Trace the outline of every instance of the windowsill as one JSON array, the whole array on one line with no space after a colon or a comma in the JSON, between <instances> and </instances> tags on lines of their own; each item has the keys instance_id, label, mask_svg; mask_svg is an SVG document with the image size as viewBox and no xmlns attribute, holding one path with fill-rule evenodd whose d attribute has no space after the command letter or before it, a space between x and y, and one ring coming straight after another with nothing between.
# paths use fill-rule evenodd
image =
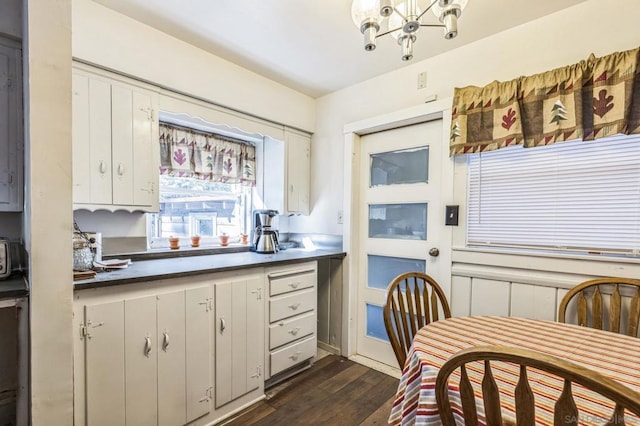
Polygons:
<instances>
[{"instance_id":1,"label":"windowsill","mask_svg":"<svg viewBox=\"0 0 640 426\"><path fill-rule=\"evenodd\" d=\"M483 247L453 247L451 251L461 253L498 254L508 256L525 256L531 258L542 258L592 261L603 262L640 264L640 257L635 256L619 254L581 253L560 252L522 249L513 248Z\"/></svg>"}]
</instances>

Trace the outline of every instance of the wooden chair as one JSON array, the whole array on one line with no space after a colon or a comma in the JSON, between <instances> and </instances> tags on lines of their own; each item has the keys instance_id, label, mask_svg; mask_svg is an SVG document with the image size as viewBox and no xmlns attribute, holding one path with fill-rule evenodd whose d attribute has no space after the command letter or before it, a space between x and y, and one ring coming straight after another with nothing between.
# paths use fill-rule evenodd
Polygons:
<instances>
[{"instance_id":1,"label":"wooden chair","mask_svg":"<svg viewBox=\"0 0 640 426\"><path fill-rule=\"evenodd\" d=\"M487 425L514 424L512 420L503 421L499 390L491 370L491 361L502 361L520 365L519 379L515 389L516 425L536 425L534 394L531 389L527 375L527 367L547 372L564 380L564 387L555 404L554 417L554 424L578 424L579 413L571 392L572 383L577 383L603 396L615 404L611 419L606 425L624 425L624 409L628 410L640 417L640 394L596 372L559 358L524 349L499 346L478 346L461 351L450 358L440 369L436 379L436 399L443 426L455 426L455 422L452 408L450 404L448 387L450 375L458 368L462 369L459 388L465 426L478 425L476 400L473 389L468 377L465 365L475 361L484 361L484 374L482 382L482 394Z\"/></svg>"},{"instance_id":2,"label":"wooden chair","mask_svg":"<svg viewBox=\"0 0 640 426\"><path fill-rule=\"evenodd\" d=\"M385 327L400 368L403 369L408 351L412 343L413 338L419 329L423 326L439 319L438 307L440 303L445 318L451 318L450 308L443 291L436 281L428 275L420 272L408 272L398 276L388 285L386 302L383 311Z\"/></svg>"},{"instance_id":3,"label":"wooden chair","mask_svg":"<svg viewBox=\"0 0 640 426\"><path fill-rule=\"evenodd\" d=\"M626 327L626 335L637 337L640 314L640 280L623 278L603 278L586 281L572 288L564 297L559 305L558 321L565 323L567 306L573 298L577 295L577 303L578 325L599 329L603 329L603 311L605 307L600 286L613 286L613 291L609 300L609 319L608 330L617 333L621 332L620 326L623 316L622 301L620 288L630 288L633 292L627 316ZM592 293L589 304L587 296Z\"/></svg>"}]
</instances>

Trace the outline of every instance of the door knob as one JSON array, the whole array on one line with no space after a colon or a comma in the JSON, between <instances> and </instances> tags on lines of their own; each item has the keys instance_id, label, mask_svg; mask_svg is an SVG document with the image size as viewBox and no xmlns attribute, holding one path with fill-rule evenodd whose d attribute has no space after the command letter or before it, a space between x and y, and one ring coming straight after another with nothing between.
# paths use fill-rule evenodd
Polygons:
<instances>
[{"instance_id":1,"label":"door knob","mask_svg":"<svg viewBox=\"0 0 640 426\"><path fill-rule=\"evenodd\" d=\"M428 253L429 253L430 256L434 257L438 257L439 255L439 249L434 247L435 248L431 248Z\"/></svg>"}]
</instances>

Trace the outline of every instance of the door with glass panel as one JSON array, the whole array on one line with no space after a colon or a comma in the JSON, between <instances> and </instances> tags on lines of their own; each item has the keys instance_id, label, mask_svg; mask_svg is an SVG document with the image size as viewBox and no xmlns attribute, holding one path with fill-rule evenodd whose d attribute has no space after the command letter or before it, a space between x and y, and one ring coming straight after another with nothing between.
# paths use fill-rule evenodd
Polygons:
<instances>
[{"instance_id":1,"label":"door with glass panel","mask_svg":"<svg viewBox=\"0 0 640 426\"><path fill-rule=\"evenodd\" d=\"M386 299L386 289L391 280L401 273L412 271L426 272L440 282L450 277L450 265L439 264L436 251L450 250L450 242L441 241L444 217L441 197L442 141L442 119L372 134L361 137L360 160L359 250L358 319L357 354L396 367L397 363L387 337L383 321L382 308Z\"/></svg>"}]
</instances>

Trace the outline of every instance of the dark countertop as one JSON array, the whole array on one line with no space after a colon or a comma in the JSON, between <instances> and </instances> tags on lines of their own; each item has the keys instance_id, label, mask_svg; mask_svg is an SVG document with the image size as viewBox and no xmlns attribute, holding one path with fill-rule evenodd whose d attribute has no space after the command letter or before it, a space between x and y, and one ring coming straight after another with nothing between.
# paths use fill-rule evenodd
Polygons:
<instances>
[{"instance_id":1,"label":"dark countertop","mask_svg":"<svg viewBox=\"0 0 640 426\"><path fill-rule=\"evenodd\" d=\"M15 273L4 280L0 280L0 300L7 298L13 298L24 297L29 294L26 281L21 273Z\"/></svg>"},{"instance_id":2,"label":"dark countertop","mask_svg":"<svg viewBox=\"0 0 640 426\"><path fill-rule=\"evenodd\" d=\"M196 256L187 256L170 258L133 261L127 268L98 273L95 278L83 280L74 281L74 289L78 290L110 286L203 274L250 268L255 267L297 263L326 258L343 258L346 254L340 249L318 249L314 250L300 249L289 249L273 254L261 254L253 252L245 252Z\"/></svg>"}]
</instances>

